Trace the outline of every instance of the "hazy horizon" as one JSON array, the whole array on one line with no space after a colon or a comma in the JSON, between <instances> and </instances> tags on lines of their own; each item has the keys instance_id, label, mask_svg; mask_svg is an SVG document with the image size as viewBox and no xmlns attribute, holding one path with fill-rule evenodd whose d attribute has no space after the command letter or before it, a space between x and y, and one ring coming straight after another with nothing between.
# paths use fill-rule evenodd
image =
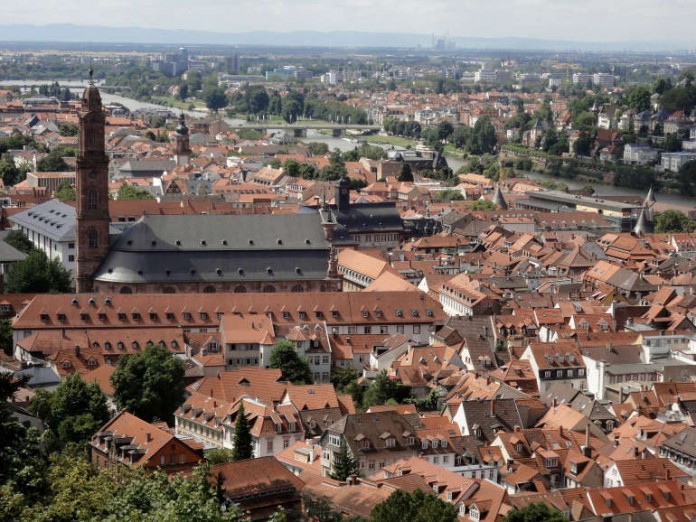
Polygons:
<instances>
[{"instance_id":1,"label":"hazy horizon","mask_svg":"<svg viewBox=\"0 0 696 522\"><path fill-rule=\"evenodd\" d=\"M36 25L69 24L92 26L211 32L233 34L261 31L281 32L314 31L324 32L341 31L402 34L406 33L468 38L523 38L600 43L604 42L659 43L693 46L693 22L696 18L696 2L689 0L587 0L583 2L571 0L432 0L423 3L412 0L385 0L375 3L371 0L238 0L232 3L221 0L151 0L146 2L131 0L111 0L107 3L84 0L36 0L26 4L11 4L0 8L1 25ZM26 35L36 39L41 35Z\"/></svg>"}]
</instances>

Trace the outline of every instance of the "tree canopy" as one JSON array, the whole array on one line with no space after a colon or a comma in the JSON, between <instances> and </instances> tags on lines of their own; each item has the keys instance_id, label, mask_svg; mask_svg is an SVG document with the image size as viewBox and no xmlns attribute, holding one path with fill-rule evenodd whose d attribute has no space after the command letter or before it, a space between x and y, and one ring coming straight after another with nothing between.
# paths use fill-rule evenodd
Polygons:
<instances>
[{"instance_id":1,"label":"tree canopy","mask_svg":"<svg viewBox=\"0 0 696 522\"><path fill-rule=\"evenodd\" d=\"M271 368L280 368L284 379L296 384L309 384L313 383L311 371L307 362L298 355L293 344L288 341L284 340L279 342L274 346L271 354L270 363Z\"/></svg>"},{"instance_id":2,"label":"tree canopy","mask_svg":"<svg viewBox=\"0 0 696 522\"><path fill-rule=\"evenodd\" d=\"M670 209L655 215L655 233L673 233L692 232L696 227L696 223L690 219L682 212Z\"/></svg>"},{"instance_id":3,"label":"tree canopy","mask_svg":"<svg viewBox=\"0 0 696 522\"><path fill-rule=\"evenodd\" d=\"M24 260L16 263L12 266L5 280L5 292L10 293L66 293L71 290L72 278L69 270L64 267L57 258L50 260L43 251L32 250Z\"/></svg>"},{"instance_id":4,"label":"tree canopy","mask_svg":"<svg viewBox=\"0 0 696 522\"><path fill-rule=\"evenodd\" d=\"M74 201L76 200L76 193L74 187L68 183L64 182L59 185L56 189L55 194L55 198L64 203Z\"/></svg>"},{"instance_id":5,"label":"tree canopy","mask_svg":"<svg viewBox=\"0 0 696 522\"><path fill-rule=\"evenodd\" d=\"M111 378L111 382L114 388L114 397L118 406L148 422L159 420L172 424L174 410L184 401L184 368L182 362L160 345L148 345L142 352L120 358L119 363Z\"/></svg>"},{"instance_id":6,"label":"tree canopy","mask_svg":"<svg viewBox=\"0 0 696 522\"><path fill-rule=\"evenodd\" d=\"M153 195L150 191L125 183L119 188L117 195L117 199L122 200L141 200L154 199Z\"/></svg>"},{"instance_id":7,"label":"tree canopy","mask_svg":"<svg viewBox=\"0 0 696 522\"><path fill-rule=\"evenodd\" d=\"M540 503L531 503L520 509L514 509L507 514L504 519L504 522L569 522L569 519L563 515L560 511L550 509L546 504L538 502Z\"/></svg>"},{"instance_id":8,"label":"tree canopy","mask_svg":"<svg viewBox=\"0 0 696 522\"><path fill-rule=\"evenodd\" d=\"M420 490L416 490L412 493L408 493L402 490L397 490L374 508L370 517L370 522L430 522L434 521L443 522L458 522L457 513L454 506L441 500L433 494L427 494Z\"/></svg>"},{"instance_id":9,"label":"tree canopy","mask_svg":"<svg viewBox=\"0 0 696 522\"><path fill-rule=\"evenodd\" d=\"M30 253L34 248L32 242L28 238L22 231L18 230L12 230L7 233L4 239L5 242L14 248L26 254Z\"/></svg>"},{"instance_id":10,"label":"tree canopy","mask_svg":"<svg viewBox=\"0 0 696 522\"><path fill-rule=\"evenodd\" d=\"M65 150L61 148L53 150L49 153L37 163L37 170L44 172L57 172L74 170L63 159L66 154Z\"/></svg>"},{"instance_id":11,"label":"tree canopy","mask_svg":"<svg viewBox=\"0 0 696 522\"><path fill-rule=\"evenodd\" d=\"M110 418L105 396L96 383L86 383L77 373L69 376L52 392L38 390L32 399L29 408L32 413L44 421L52 432L59 447L63 447L70 443L86 443L91 437Z\"/></svg>"}]
</instances>

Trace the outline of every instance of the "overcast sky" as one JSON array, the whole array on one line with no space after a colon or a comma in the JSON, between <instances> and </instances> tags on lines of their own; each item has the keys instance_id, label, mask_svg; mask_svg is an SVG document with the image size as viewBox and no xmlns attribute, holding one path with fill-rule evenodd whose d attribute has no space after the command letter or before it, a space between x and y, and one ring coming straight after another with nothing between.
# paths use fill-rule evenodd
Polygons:
<instances>
[{"instance_id":1,"label":"overcast sky","mask_svg":"<svg viewBox=\"0 0 696 522\"><path fill-rule=\"evenodd\" d=\"M33 0L21 2L3 0L0 9L0 24L33 24L72 23L82 25L122 26L168 29L188 29L235 33L259 30L281 31L314 30L322 31L347 30L374 32L414 33L459 36L492 37L523 37L585 41L681 42L692 45L696 20L696 0Z\"/></svg>"}]
</instances>

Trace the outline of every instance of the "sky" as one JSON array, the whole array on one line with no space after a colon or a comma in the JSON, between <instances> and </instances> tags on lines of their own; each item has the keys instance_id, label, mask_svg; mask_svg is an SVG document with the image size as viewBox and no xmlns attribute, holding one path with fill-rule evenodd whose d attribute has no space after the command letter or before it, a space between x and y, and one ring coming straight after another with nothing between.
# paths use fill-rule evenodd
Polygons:
<instances>
[{"instance_id":1,"label":"sky","mask_svg":"<svg viewBox=\"0 0 696 522\"><path fill-rule=\"evenodd\" d=\"M3 0L0 9L0 24L36 24L69 23L83 25L201 30L228 33L239 33L261 30L281 32L309 30L328 32L342 30L369 32L434 34L467 37L520 37L591 42L663 42L692 44L695 40L693 28L696 21L696 0L34 0L22 2Z\"/></svg>"}]
</instances>

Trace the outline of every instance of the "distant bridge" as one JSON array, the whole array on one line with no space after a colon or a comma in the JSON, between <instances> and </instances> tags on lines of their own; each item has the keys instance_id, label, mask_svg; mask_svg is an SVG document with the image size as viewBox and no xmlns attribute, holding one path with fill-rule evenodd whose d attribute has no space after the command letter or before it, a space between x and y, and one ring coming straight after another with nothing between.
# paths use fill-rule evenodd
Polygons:
<instances>
[{"instance_id":1,"label":"distant bridge","mask_svg":"<svg viewBox=\"0 0 696 522\"><path fill-rule=\"evenodd\" d=\"M348 130L361 131L371 131L376 132L380 130L382 126L371 124L347 124L311 122L304 121L290 124L264 123L251 122L241 125L231 125L230 130L242 130L246 129L262 131L265 132L269 130L279 130L292 131L294 137L306 137L308 130L328 130L332 131L333 136L340 136L343 132Z\"/></svg>"}]
</instances>

